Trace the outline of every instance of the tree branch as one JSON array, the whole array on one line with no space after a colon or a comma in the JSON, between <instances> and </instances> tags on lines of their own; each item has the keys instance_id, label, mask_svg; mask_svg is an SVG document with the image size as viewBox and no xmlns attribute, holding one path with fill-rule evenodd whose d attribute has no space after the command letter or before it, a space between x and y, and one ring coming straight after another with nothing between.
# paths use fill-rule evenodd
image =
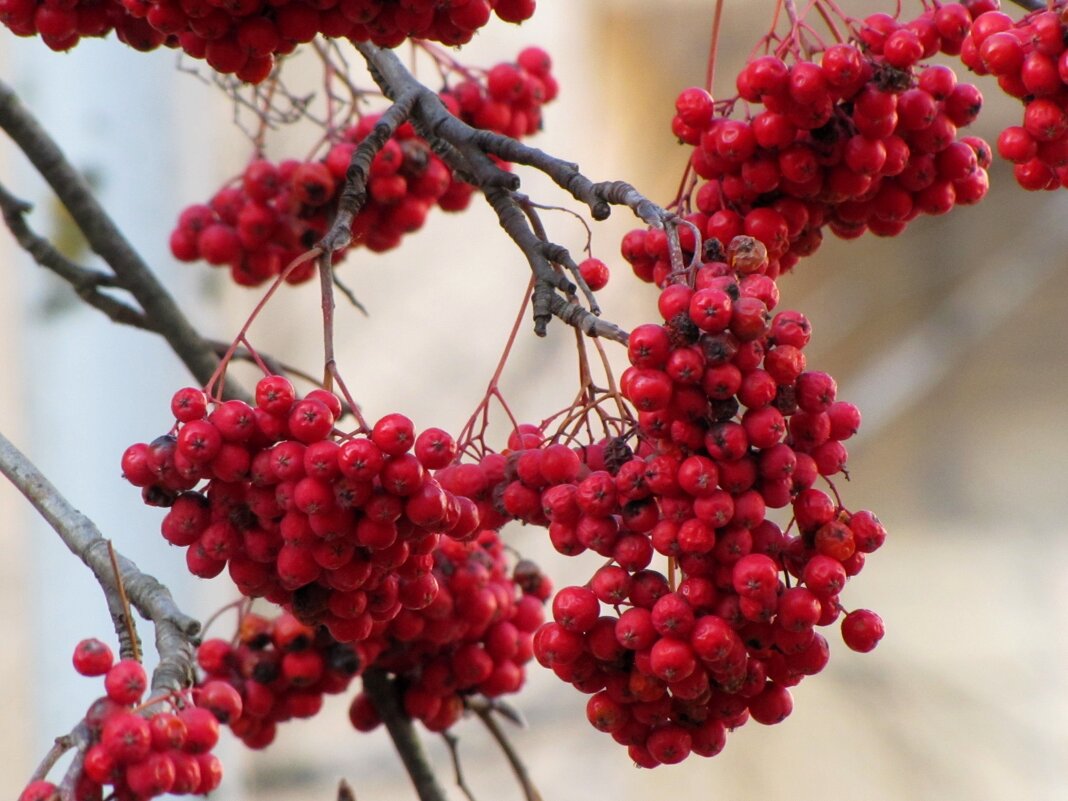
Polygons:
<instances>
[{"instance_id":1,"label":"tree branch","mask_svg":"<svg viewBox=\"0 0 1068 801\"><path fill-rule=\"evenodd\" d=\"M468 708L474 711L503 752L523 790L526 801L542 801L542 797L530 778L527 768L509 739L493 716L495 711L499 711L493 702L485 699L474 698L469 700L467 704Z\"/></svg>"},{"instance_id":2,"label":"tree branch","mask_svg":"<svg viewBox=\"0 0 1068 801\"><path fill-rule=\"evenodd\" d=\"M191 324L145 262L130 244L97 200L81 174L70 164L57 144L7 85L0 81L0 126L23 152L59 198L93 249L113 270L121 286L131 293L155 327L165 338L177 355L202 385L210 379L218 363L217 357ZM243 395L238 385L227 383L226 392L235 396Z\"/></svg>"},{"instance_id":3,"label":"tree branch","mask_svg":"<svg viewBox=\"0 0 1068 801\"><path fill-rule=\"evenodd\" d=\"M536 280L532 306L536 334L544 337L549 320L555 315L590 336L605 336L625 343L627 333L610 323L603 324L595 318L599 311L593 300L588 311L574 301L575 287L563 272L553 269L555 263L572 270L574 263L566 249L536 234L522 210L520 197L515 194L520 185L519 177L498 167L491 156L529 166L543 172L579 201L587 204L594 219L603 220L609 215L612 205L625 205L646 223L661 228L672 216L624 182L594 183L581 174L578 166L494 132L476 129L451 114L436 94L418 82L396 54L366 42L355 45L367 62L373 79L396 105L389 112L397 110L401 101L412 104L409 119L416 130L457 175L479 188L496 213L501 226L525 255Z\"/></svg>"},{"instance_id":4,"label":"tree branch","mask_svg":"<svg viewBox=\"0 0 1068 801\"><path fill-rule=\"evenodd\" d=\"M115 286L116 281L114 276L78 265L66 258L47 240L36 234L26 222L25 215L32 209L32 205L15 197L0 183L0 213L19 246L29 254L37 264L51 271L69 284L81 300L102 312L114 322L143 329L150 329L149 323L141 312L117 299L99 291L101 286Z\"/></svg>"},{"instance_id":5,"label":"tree branch","mask_svg":"<svg viewBox=\"0 0 1068 801\"><path fill-rule=\"evenodd\" d=\"M366 201L367 193L367 180L373 159L402 123L407 120L418 93L410 91L401 95L389 109L383 113L372 130L357 147L352 154L346 174L346 181L338 201L338 209L330 229L319 243L325 253L331 254L349 245L351 241L351 227L353 220Z\"/></svg>"},{"instance_id":6,"label":"tree branch","mask_svg":"<svg viewBox=\"0 0 1068 801\"><path fill-rule=\"evenodd\" d=\"M7 477L58 534L70 551L82 560L91 570L107 596L110 608L119 593L107 542L92 521L73 507L35 466L7 438L0 434L0 473ZM161 661L152 676L152 689L157 692L176 691L191 685L193 674L194 640L200 630L200 623L182 612L175 603L168 589L153 577L143 573L132 561L116 553L116 561L126 593L141 615L155 624L156 644Z\"/></svg>"},{"instance_id":7,"label":"tree branch","mask_svg":"<svg viewBox=\"0 0 1068 801\"><path fill-rule=\"evenodd\" d=\"M363 673L363 686L383 721L398 752L421 801L446 801L447 797L432 768L410 718L405 715L398 702L395 683L382 670L372 669Z\"/></svg>"}]
</instances>

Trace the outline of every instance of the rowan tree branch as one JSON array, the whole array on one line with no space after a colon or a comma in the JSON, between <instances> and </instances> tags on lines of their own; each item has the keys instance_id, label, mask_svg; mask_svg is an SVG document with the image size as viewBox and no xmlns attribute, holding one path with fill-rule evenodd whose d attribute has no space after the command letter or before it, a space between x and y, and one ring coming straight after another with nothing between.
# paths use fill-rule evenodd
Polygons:
<instances>
[{"instance_id":1,"label":"rowan tree branch","mask_svg":"<svg viewBox=\"0 0 1068 801\"><path fill-rule=\"evenodd\" d=\"M447 797L435 774L412 722L404 713L399 703L395 683L383 670L369 669L363 675L363 686L388 730L389 734L421 801L447 801Z\"/></svg>"},{"instance_id":2,"label":"rowan tree branch","mask_svg":"<svg viewBox=\"0 0 1068 801\"><path fill-rule=\"evenodd\" d=\"M199 382L204 385L210 379L219 361L207 342L200 336L146 263L128 241L98 201L82 175L69 162L56 142L31 113L22 104L12 89L0 80L0 127L23 152L59 198L95 253L99 255L115 273L117 284L129 292L137 301L145 315ZM236 397L246 395L237 384L227 381L226 394Z\"/></svg>"},{"instance_id":3,"label":"rowan tree branch","mask_svg":"<svg viewBox=\"0 0 1068 801\"><path fill-rule=\"evenodd\" d=\"M396 54L369 43L355 43L382 92L395 103L387 113L394 129L405 117L458 177L478 187L497 215L501 226L524 254L536 279L532 306L536 335L543 336L553 315L591 336L605 336L626 343L627 333L615 325L597 322L598 308L592 299L588 310L581 308L574 298L576 287L554 264L573 271L574 263L566 249L536 234L523 211L524 198L516 193L520 186L520 177L497 166L492 157L528 166L541 171L580 202L586 203L594 220L606 219L613 205L627 206L647 224L662 228L673 217L625 182L592 182L581 173L577 164L568 162L494 132L476 129L451 114L435 93L417 81ZM364 193L362 172L351 167L345 192L354 197ZM321 244L326 248L341 240L335 231L338 221ZM346 208L345 219L351 224L352 209Z\"/></svg>"},{"instance_id":4,"label":"rowan tree branch","mask_svg":"<svg viewBox=\"0 0 1068 801\"><path fill-rule=\"evenodd\" d=\"M476 714L501 749L523 790L525 801L542 801L542 796L533 783L526 767L519 754L495 718L493 713L501 713L514 722L515 718L506 712L501 710L492 700L475 697L468 700L466 706Z\"/></svg>"},{"instance_id":5,"label":"rowan tree branch","mask_svg":"<svg viewBox=\"0 0 1068 801\"><path fill-rule=\"evenodd\" d=\"M1047 9L1047 4L1046 0L1010 0L1008 1L1029 11L1035 11Z\"/></svg>"},{"instance_id":6,"label":"rowan tree branch","mask_svg":"<svg viewBox=\"0 0 1068 801\"><path fill-rule=\"evenodd\" d=\"M32 209L32 205L15 197L0 183L0 213L19 246L31 256L37 264L49 270L68 283L81 300L102 312L114 322L147 330L151 327L144 314L127 304L100 291L100 287L113 287L117 284L114 276L79 265L65 257L47 240L35 234L24 217Z\"/></svg>"},{"instance_id":7,"label":"rowan tree branch","mask_svg":"<svg viewBox=\"0 0 1068 801\"><path fill-rule=\"evenodd\" d=\"M12 482L56 532L70 551L89 567L107 596L110 610L114 608L119 591L106 540L91 520L72 506L24 454L0 432L0 472ZM193 679L194 641L200 630L200 623L180 610L166 587L153 577L144 573L130 560L116 553L116 560L123 585L132 604L144 618L154 623L156 647L161 660L152 677L152 689L156 692L176 691L189 686Z\"/></svg>"}]
</instances>

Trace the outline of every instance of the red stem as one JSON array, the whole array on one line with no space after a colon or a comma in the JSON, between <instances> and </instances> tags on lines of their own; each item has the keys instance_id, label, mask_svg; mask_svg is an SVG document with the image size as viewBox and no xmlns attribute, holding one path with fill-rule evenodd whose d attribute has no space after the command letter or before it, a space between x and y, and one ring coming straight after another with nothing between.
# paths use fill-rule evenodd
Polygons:
<instances>
[{"instance_id":1,"label":"red stem","mask_svg":"<svg viewBox=\"0 0 1068 801\"><path fill-rule=\"evenodd\" d=\"M706 72L705 88L711 94L713 94L713 86L715 74L715 66L717 57L719 37L722 13L724 4L723 0L717 0L714 13L710 47Z\"/></svg>"},{"instance_id":2,"label":"red stem","mask_svg":"<svg viewBox=\"0 0 1068 801\"><path fill-rule=\"evenodd\" d=\"M295 269L309 260L318 256L321 252L319 248L314 248L297 257L282 271L268 290L255 307L219 363L214 372L205 386L205 391L210 397L214 397L213 393L215 386L225 374L226 368L240 345L248 341L246 337L248 330L272 296Z\"/></svg>"}]
</instances>

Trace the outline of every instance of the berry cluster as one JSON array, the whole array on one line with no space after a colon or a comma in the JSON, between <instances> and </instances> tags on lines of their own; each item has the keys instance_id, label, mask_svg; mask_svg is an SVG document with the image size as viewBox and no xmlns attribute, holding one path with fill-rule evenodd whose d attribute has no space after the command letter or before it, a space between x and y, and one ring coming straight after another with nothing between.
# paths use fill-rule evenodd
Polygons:
<instances>
[{"instance_id":1,"label":"berry cluster","mask_svg":"<svg viewBox=\"0 0 1068 801\"><path fill-rule=\"evenodd\" d=\"M722 748L726 731L752 718L764 724L777 723L792 711L788 688L825 667L828 643L815 629L839 620L841 589L885 539L884 529L871 512L849 513L838 500L829 478L846 470L846 440L860 427L857 407L836 399L836 382L826 373L805 369L810 323L798 312L771 313L779 299L757 243L740 237L727 248L732 261L705 264L686 282L665 286L658 301L664 323L641 325L631 332L628 348L631 365L621 378L621 391L637 410L637 452L618 439L580 454L561 443L544 447L535 439L510 457L499 489L500 505L511 517L547 526L554 547L568 556L589 550L609 559L584 586L564 588L553 601L553 620L535 634L534 653L539 661L591 697L587 711L594 726L613 735L642 766L679 762L691 752L710 757ZM853 650L870 651L883 633L875 613L857 609L842 620L843 639ZM769 508L792 511L792 536L766 517ZM658 553L673 565L670 577L649 567ZM822 475L833 495L814 486Z\"/></svg>"},{"instance_id":2,"label":"berry cluster","mask_svg":"<svg viewBox=\"0 0 1068 801\"><path fill-rule=\"evenodd\" d=\"M150 51L164 43L166 37L145 20L133 17L119 0L67 0L63 2L51 2L47 0L0 0L0 22L19 37L39 36L46 46L55 51L71 50L84 37L102 37L114 30L119 40L140 51Z\"/></svg>"},{"instance_id":3,"label":"berry cluster","mask_svg":"<svg viewBox=\"0 0 1068 801\"><path fill-rule=\"evenodd\" d=\"M1062 3L1057 9L1034 13L1015 23L1008 15L991 10L976 18L962 47L961 59L974 73L995 75L1001 89L1009 95L1020 99L1024 105L1022 125L1009 126L998 135L997 150L1002 157L1014 163L1014 174L1019 185L1028 190L1056 189L1068 185L1068 53L1065 43L1066 28Z\"/></svg>"},{"instance_id":4,"label":"berry cluster","mask_svg":"<svg viewBox=\"0 0 1068 801\"><path fill-rule=\"evenodd\" d=\"M278 275L289 262L314 246L330 227L354 149L373 129L380 115L367 115L341 135L322 160L273 162L257 158L247 166L239 182L218 192L209 203L189 206L182 213L170 239L171 253L181 261L205 260L211 265L228 267L236 284L255 286ZM379 253L399 246L403 236L421 229L432 206L451 212L466 208L474 187L458 179L406 122L375 157L370 168L367 201L353 223L353 243ZM500 63L485 74L485 86L470 78L441 93L442 101L461 119L479 127L522 138L541 127L541 106L556 97L557 87L551 73L551 61L543 49L532 47L520 52L516 63ZM297 267L286 279L293 284L305 281L315 272L313 263Z\"/></svg>"},{"instance_id":5,"label":"berry cluster","mask_svg":"<svg viewBox=\"0 0 1068 801\"><path fill-rule=\"evenodd\" d=\"M263 597L287 609L306 625L324 624L335 641L352 643L364 640L403 609L423 609L434 600L439 586L432 572L433 552L442 534L461 540L475 535L481 523L477 503L446 489L427 472L448 465L456 455L455 443L445 431L428 429L417 436L411 421L397 413L379 419L369 436L341 435L333 427L343 408L333 393L317 389L298 400L291 382L280 376L267 376L257 384L255 408L237 399L211 405L201 389L183 389L175 394L171 407L178 421L173 433L128 448L122 458L123 474L133 484L142 488L145 503L170 507L162 524L162 535L172 544L185 547L188 569L195 575L210 579L226 569L239 590L248 597Z\"/></svg>"},{"instance_id":6,"label":"berry cluster","mask_svg":"<svg viewBox=\"0 0 1068 801\"><path fill-rule=\"evenodd\" d=\"M883 13L864 19L858 44L835 44L824 50L819 64L800 59L789 65L777 56L766 55L749 62L736 79L740 99L764 109L741 120L720 116L719 111L735 107L735 100L718 107L704 89L688 88L678 96L672 128L681 141L694 146L689 166L703 180L683 202L696 210L686 218L704 238L726 243L740 233L760 239L770 254L768 272L773 278L819 248L825 228L846 239L868 231L886 236L899 234L919 214L943 214L955 206L977 203L987 192L990 149L980 138L958 138L958 130L974 121L983 101L975 86L958 82L953 70L941 65L922 66L919 62L939 52L958 52L972 19L966 7L953 2L903 25ZM622 254L640 278L664 287L670 270L666 239L661 232L635 232L623 239ZM694 229L680 229L684 251L696 248Z\"/></svg>"},{"instance_id":7,"label":"berry cluster","mask_svg":"<svg viewBox=\"0 0 1068 801\"><path fill-rule=\"evenodd\" d=\"M221 639L208 639L198 647L197 660L206 677L194 689L198 698L209 699L217 692L220 685L230 687L239 693L243 711L239 718L226 720L234 734L248 747L256 749L264 748L274 740L278 723L295 718L308 718L317 714L323 704L323 695L344 692L362 667L360 656L352 645L335 642L323 628L312 628L286 612L272 621L251 612L242 616L234 644Z\"/></svg>"},{"instance_id":8,"label":"berry cluster","mask_svg":"<svg viewBox=\"0 0 1068 801\"><path fill-rule=\"evenodd\" d=\"M383 47L395 47L409 39L429 39L451 45L463 45L490 20L492 14L507 22L519 23L533 16L536 0L412 0L403 3L393 0L332 0L328 2L306 2L302 0L244 0L228 3L206 0L70 0L61 3L48 0L0 0L0 22L20 36L39 35L48 47L61 52L75 47L81 37L106 36L113 28L122 42L144 52L163 45L179 48L194 58L203 59L218 73L233 74L247 83L259 83L270 75L277 56L286 55L318 36L373 42Z\"/></svg>"},{"instance_id":9,"label":"berry cluster","mask_svg":"<svg viewBox=\"0 0 1068 801\"><path fill-rule=\"evenodd\" d=\"M532 634L543 621L542 605L551 592L551 584L530 561L520 561L510 575L503 544L495 531L485 530L468 543L445 539L434 552L434 571L439 589L432 603L420 610L404 610L387 626L380 639L362 645L375 666L398 676L403 689L401 699L405 712L432 731L444 731L456 722L463 711L463 697L476 693L491 698L518 692L525 682L525 664L532 658ZM363 732L372 729L380 722L372 702L363 692L354 698L349 714L354 726Z\"/></svg>"},{"instance_id":10,"label":"berry cluster","mask_svg":"<svg viewBox=\"0 0 1068 801\"><path fill-rule=\"evenodd\" d=\"M518 139L537 133L542 127L542 106L555 99L559 91L557 82L553 75L551 58L543 48L531 46L521 51L514 62L501 62L481 75L474 74L440 93L441 99L453 114L474 127L493 131Z\"/></svg>"},{"instance_id":11,"label":"berry cluster","mask_svg":"<svg viewBox=\"0 0 1068 801\"><path fill-rule=\"evenodd\" d=\"M518 24L531 18L536 8L536 0L420 0L397 2L389 0L349 0L347 10L343 11L355 24L345 35L354 40L361 41L369 40L382 47L395 47L409 38L428 39L456 46L466 44L478 30L488 23L493 13L503 21Z\"/></svg>"},{"instance_id":12,"label":"berry cluster","mask_svg":"<svg viewBox=\"0 0 1068 801\"><path fill-rule=\"evenodd\" d=\"M141 801L166 794L181 795L205 795L218 787L223 773L219 759L211 753L219 738L219 719L237 720L241 714L241 699L230 687L217 687L194 703L182 695L153 700L146 704L143 698L149 682L141 663L128 658L115 663L110 648L99 640L87 639L77 645L73 659L75 669L84 676L103 676L106 694L91 705L78 729L81 766L73 796L88 801L106 796L131 801ZM21 794L20 801L43 801L58 797L56 785L44 779L32 782Z\"/></svg>"}]
</instances>

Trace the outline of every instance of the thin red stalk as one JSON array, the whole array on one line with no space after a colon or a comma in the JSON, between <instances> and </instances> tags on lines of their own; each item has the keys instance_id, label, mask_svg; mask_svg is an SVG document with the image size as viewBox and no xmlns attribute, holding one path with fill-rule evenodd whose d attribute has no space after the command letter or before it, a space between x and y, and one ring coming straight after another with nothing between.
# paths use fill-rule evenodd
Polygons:
<instances>
[{"instance_id":1,"label":"thin red stalk","mask_svg":"<svg viewBox=\"0 0 1068 801\"><path fill-rule=\"evenodd\" d=\"M819 0L815 0L814 5L815 8L822 18L827 26L836 42L841 43L845 41L842 34L839 30L823 5Z\"/></svg>"},{"instance_id":2,"label":"thin red stalk","mask_svg":"<svg viewBox=\"0 0 1068 801\"><path fill-rule=\"evenodd\" d=\"M253 347L246 337L242 337L243 343L248 353L248 358L252 360L264 373L266 375L271 375L273 371L266 364Z\"/></svg>"},{"instance_id":3,"label":"thin red stalk","mask_svg":"<svg viewBox=\"0 0 1068 801\"><path fill-rule=\"evenodd\" d=\"M706 73L705 88L712 95L718 49L719 37L724 0L716 0L711 36L711 40Z\"/></svg>"},{"instance_id":4,"label":"thin red stalk","mask_svg":"<svg viewBox=\"0 0 1068 801\"><path fill-rule=\"evenodd\" d=\"M231 345L220 361L213 374L205 386L205 391L209 396L213 396L214 387L224 374L237 349L243 342L247 342L246 336L249 329L267 303L289 275L298 267L309 260L318 256L321 252L319 248L313 248L293 260L279 275L249 316Z\"/></svg>"},{"instance_id":5,"label":"thin red stalk","mask_svg":"<svg viewBox=\"0 0 1068 801\"><path fill-rule=\"evenodd\" d=\"M328 367L330 374L336 382L339 390L342 394L352 413L358 423L360 433L371 433L371 428L363 416L359 405L354 400L347 386L343 380L335 363L331 362Z\"/></svg>"},{"instance_id":6,"label":"thin red stalk","mask_svg":"<svg viewBox=\"0 0 1068 801\"><path fill-rule=\"evenodd\" d=\"M335 303L333 293L332 268L331 264L332 258L331 253L322 253L318 259L318 268L320 280L324 347L324 386L328 391L332 390L335 360L334 345L334 317Z\"/></svg>"},{"instance_id":7,"label":"thin red stalk","mask_svg":"<svg viewBox=\"0 0 1068 801\"><path fill-rule=\"evenodd\" d=\"M483 414L483 433L487 422L486 414L490 397L495 395L511 416L497 388L498 383L517 337L520 327L525 319L526 309L535 285L535 278L533 274L524 293L523 300L496 368L490 380L484 397L462 429L459 440L462 444L461 449L469 440L474 439L472 433L479 414Z\"/></svg>"}]
</instances>

